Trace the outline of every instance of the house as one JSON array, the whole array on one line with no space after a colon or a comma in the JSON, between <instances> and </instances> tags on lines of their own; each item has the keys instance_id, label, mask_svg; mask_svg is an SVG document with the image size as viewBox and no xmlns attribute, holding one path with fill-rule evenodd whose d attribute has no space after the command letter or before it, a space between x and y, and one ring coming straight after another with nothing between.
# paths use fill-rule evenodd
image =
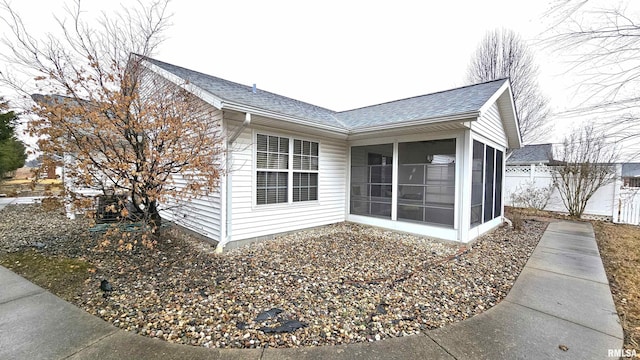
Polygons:
<instances>
[{"instance_id":1,"label":"house","mask_svg":"<svg viewBox=\"0 0 640 360\"><path fill-rule=\"evenodd\" d=\"M553 144L548 143L546 144L538 144L526 145L518 149L513 149L507 157L506 164L508 166L519 166L543 164L546 165L553 161Z\"/></svg>"},{"instance_id":2,"label":"house","mask_svg":"<svg viewBox=\"0 0 640 360\"><path fill-rule=\"evenodd\" d=\"M623 184L623 186L630 188L640 188L640 163L623 163L622 166L621 173Z\"/></svg>"},{"instance_id":3,"label":"house","mask_svg":"<svg viewBox=\"0 0 640 360\"><path fill-rule=\"evenodd\" d=\"M514 150L506 160L506 170L504 186L505 206L523 206L514 201L514 195L517 199L521 194L530 194L533 198L548 193L548 200L543 210L567 213L568 211L555 185L555 180L553 174L555 165L561 164L560 160L553 158L553 144L532 144ZM597 189L588 201L583 216L594 219L610 220L635 224L640 221L640 217L626 216L627 213L640 214L636 193L633 188L634 185L640 186L640 163L617 163L613 164L615 168L615 178L610 182Z\"/></svg>"},{"instance_id":4,"label":"house","mask_svg":"<svg viewBox=\"0 0 640 360\"><path fill-rule=\"evenodd\" d=\"M334 111L259 89L255 86L247 86L146 57L143 64L154 73L188 90L216 109L216 116L226 134L226 172L218 192L162 213L165 217L217 242L219 250L270 237L275 234L346 221L466 243L501 224L503 220L503 185L505 150L522 146L509 80L503 79L345 111ZM180 175L173 179L179 185Z\"/></svg>"}]
</instances>

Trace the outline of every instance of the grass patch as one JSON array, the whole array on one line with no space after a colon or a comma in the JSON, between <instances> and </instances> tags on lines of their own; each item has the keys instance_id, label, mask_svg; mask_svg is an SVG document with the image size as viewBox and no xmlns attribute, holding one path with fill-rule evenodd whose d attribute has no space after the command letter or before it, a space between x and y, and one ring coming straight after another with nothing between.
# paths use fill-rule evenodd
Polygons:
<instances>
[{"instance_id":1,"label":"grass patch","mask_svg":"<svg viewBox=\"0 0 640 360\"><path fill-rule=\"evenodd\" d=\"M28 185L32 184L34 180L26 179L11 179L13 180L9 180L3 181L3 184L10 185L21 185L25 184ZM62 185L62 180L60 179L38 179L37 181L36 179L36 184L47 185Z\"/></svg>"},{"instance_id":2,"label":"grass patch","mask_svg":"<svg viewBox=\"0 0 640 360\"><path fill-rule=\"evenodd\" d=\"M640 353L640 227L636 226L615 224L598 221L592 221L599 249L606 271L615 303L625 333L624 345L626 349L634 349Z\"/></svg>"},{"instance_id":3,"label":"grass patch","mask_svg":"<svg viewBox=\"0 0 640 360\"><path fill-rule=\"evenodd\" d=\"M1 265L19 274L34 283L50 291L65 300L70 301L80 294L86 280L90 278L91 272L95 271L92 265L82 260L43 255L33 250L27 250L25 251L0 255L0 265Z\"/></svg>"},{"instance_id":4,"label":"grass patch","mask_svg":"<svg viewBox=\"0 0 640 360\"><path fill-rule=\"evenodd\" d=\"M0 181L0 193L10 197L27 196L39 196L58 195L62 193L63 189L62 181L59 179L40 179L35 183L31 180L26 180L23 179L19 180L14 180Z\"/></svg>"}]
</instances>

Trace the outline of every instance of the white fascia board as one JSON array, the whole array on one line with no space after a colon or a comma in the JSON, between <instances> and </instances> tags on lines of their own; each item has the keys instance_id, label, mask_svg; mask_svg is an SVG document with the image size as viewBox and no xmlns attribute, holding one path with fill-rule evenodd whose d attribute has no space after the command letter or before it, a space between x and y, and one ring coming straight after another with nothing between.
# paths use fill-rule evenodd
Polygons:
<instances>
[{"instance_id":1,"label":"white fascia board","mask_svg":"<svg viewBox=\"0 0 640 360\"><path fill-rule=\"evenodd\" d=\"M514 123L515 129L517 135L516 144L516 148L520 148L523 146L523 142L522 137L519 126L519 121L514 101L512 94L511 88L509 86L509 94L508 99L513 110L514 115L515 115L514 119Z\"/></svg>"},{"instance_id":2,"label":"white fascia board","mask_svg":"<svg viewBox=\"0 0 640 360\"><path fill-rule=\"evenodd\" d=\"M511 90L510 89L509 81L507 79L501 86L498 90L496 90L492 96L484 103L480 109L480 114L481 114L487 111L499 98L507 89Z\"/></svg>"},{"instance_id":3,"label":"white fascia board","mask_svg":"<svg viewBox=\"0 0 640 360\"><path fill-rule=\"evenodd\" d=\"M347 130L343 128L311 122L300 118L286 115L250 106L242 104L222 101L222 108L223 108L240 112L248 112L254 115L257 115L288 122L295 124L332 132L344 135L348 134Z\"/></svg>"},{"instance_id":4,"label":"white fascia board","mask_svg":"<svg viewBox=\"0 0 640 360\"><path fill-rule=\"evenodd\" d=\"M222 108L223 100L219 98L186 80L170 72L165 70L160 67L145 60L141 62L146 68L168 80L171 82L195 95L204 101L215 107L216 109L221 110Z\"/></svg>"},{"instance_id":5,"label":"white fascia board","mask_svg":"<svg viewBox=\"0 0 640 360\"><path fill-rule=\"evenodd\" d=\"M456 121L462 121L466 122L471 121L476 121L478 118L480 113L477 111L474 111L465 113L442 117L429 118L416 120L392 123L374 126L363 127L351 130L348 134L362 134L364 133L398 129L402 128L418 126Z\"/></svg>"},{"instance_id":6,"label":"white fascia board","mask_svg":"<svg viewBox=\"0 0 640 360\"><path fill-rule=\"evenodd\" d=\"M520 133L519 124L516 111L511 88L510 81L507 79L503 84L483 105L480 109L479 117L486 111L495 103L500 101L505 96L507 96L509 100L510 106L514 115L513 120L516 131L518 135L515 142L516 148L522 147L522 139ZM507 134L507 139L510 147L513 145L511 141L512 136L509 135L508 127L503 124L504 129Z\"/></svg>"}]
</instances>

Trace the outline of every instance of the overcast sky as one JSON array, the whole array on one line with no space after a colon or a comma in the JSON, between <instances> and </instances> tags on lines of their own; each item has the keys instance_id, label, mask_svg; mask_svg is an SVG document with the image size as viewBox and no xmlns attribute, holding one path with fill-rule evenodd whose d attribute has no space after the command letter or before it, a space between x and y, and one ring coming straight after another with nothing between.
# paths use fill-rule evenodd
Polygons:
<instances>
[{"instance_id":1,"label":"overcast sky","mask_svg":"<svg viewBox=\"0 0 640 360\"><path fill-rule=\"evenodd\" d=\"M173 25L166 34L167 38L155 55L157 59L230 80L287 96L334 110L344 110L447 89L463 85L467 67L477 46L487 31L497 28L512 29L530 42L541 71L539 81L543 92L551 99L554 110L561 111L572 101L574 78L565 75L558 56L536 46L535 41L548 25L541 14L548 9L548 1L476 0L431 2L423 1L288 1L232 0L224 1L177 0L170 4ZM43 32L54 26L51 12L61 13L62 0L12 0L13 4L29 26ZM92 0L84 0L83 7L90 11L119 7L121 3ZM555 131L546 141L560 141L562 131Z\"/></svg>"}]
</instances>

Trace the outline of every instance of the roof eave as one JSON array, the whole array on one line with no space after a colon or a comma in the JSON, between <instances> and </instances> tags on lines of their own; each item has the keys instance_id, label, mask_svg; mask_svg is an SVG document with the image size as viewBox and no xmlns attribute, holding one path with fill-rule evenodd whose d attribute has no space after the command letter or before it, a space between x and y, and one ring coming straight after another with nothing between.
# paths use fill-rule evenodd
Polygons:
<instances>
[{"instance_id":1,"label":"roof eave","mask_svg":"<svg viewBox=\"0 0 640 360\"><path fill-rule=\"evenodd\" d=\"M221 108L242 112L248 112L254 115L258 115L295 124L332 132L344 135L348 135L348 130L344 128L312 122L301 118L267 110L248 105L226 101L222 101Z\"/></svg>"},{"instance_id":2,"label":"roof eave","mask_svg":"<svg viewBox=\"0 0 640 360\"><path fill-rule=\"evenodd\" d=\"M396 122L374 126L369 126L354 128L349 131L349 134L359 134L378 131L382 131L395 129L433 124L455 121L476 121L480 114L480 111L472 111L463 113L439 117L434 117L408 121Z\"/></svg>"},{"instance_id":3,"label":"roof eave","mask_svg":"<svg viewBox=\"0 0 640 360\"><path fill-rule=\"evenodd\" d=\"M517 166L524 166L542 164L549 164L549 160L546 160L542 161L519 161L509 162L505 163L508 165Z\"/></svg>"}]
</instances>

